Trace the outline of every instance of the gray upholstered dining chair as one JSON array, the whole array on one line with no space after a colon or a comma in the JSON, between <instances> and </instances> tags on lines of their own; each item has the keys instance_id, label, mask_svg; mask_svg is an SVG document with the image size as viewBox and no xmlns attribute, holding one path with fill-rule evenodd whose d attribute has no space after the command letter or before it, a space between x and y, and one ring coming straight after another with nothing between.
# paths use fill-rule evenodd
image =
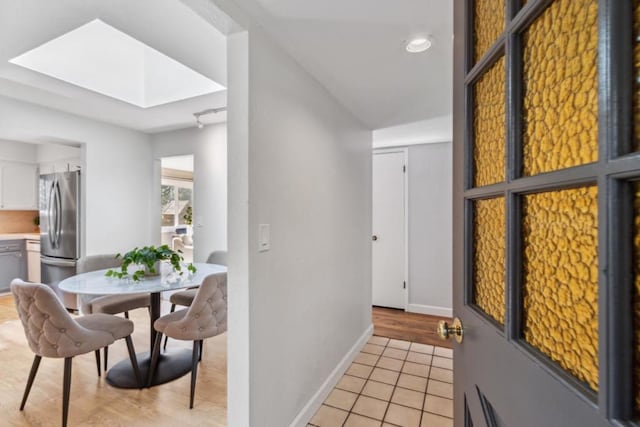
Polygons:
<instances>
[{"instance_id":1,"label":"gray upholstered dining chair","mask_svg":"<svg viewBox=\"0 0 640 427\"><path fill-rule=\"evenodd\" d=\"M198 288L194 287L183 291L176 292L170 296L170 302L172 303L170 313L174 312L177 305L189 307L194 299ZM207 259L206 263L227 266L227 251L212 251ZM165 336L163 348L166 350L168 337Z\"/></svg>"},{"instance_id":2,"label":"gray upholstered dining chair","mask_svg":"<svg viewBox=\"0 0 640 427\"><path fill-rule=\"evenodd\" d=\"M92 314L73 319L51 288L42 284L25 282L16 278L11 284L11 291L14 297L19 317L22 323L29 346L35 354L28 380L20 407L23 411L42 357L53 358L64 358L63 396L62 403L62 426L66 426L67 422L71 380L72 357L93 351L98 353L100 348L105 347L122 338L126 340L129 355L138 384L142 387L136 356L131 337L134 327L133 323L129 320L105 314Z\"/></svg>"},{"instance_id":3,"label":"gray upholstered dining chair","mask_svg":"<svg viewBox=\"0 0 640 427\"><path fill-rule=\"evenodd\" d=\"M144 307L150 308L150 298L149 294L143 293L138 294L112 295L78 295L80 309L83 314L94 314L99 313L115 315L123 312L126 319L130 318L128 311ZM117 259L115 254L98 255L87 256L80 259L77 264L76 273L78 274L110 268L116 268L121 266L121 261ZM107 371L108 361L108 345L103 350L104 356L104 370ZM99 352L97 356L99 364Z\"/></svg>"},{"instance_id":4,"label":"gray upholstered dining chair","mask_svg":"<svg viewBox=\"0 0 640 427\"><path fill-rule=\"evenodd\" d=\"M193 406L197 373L197 366L203 346L203 340L224 333L227 329L227 273L218 273L206 277L198 289L195 297L190 307L185 309L168 314L157 319L154 323L156 335L148 380L150 384L153 380L160 352L160 345L163 334L177 340L193 341L190 402L190 410Z\"/></svg>"}]
</instances>

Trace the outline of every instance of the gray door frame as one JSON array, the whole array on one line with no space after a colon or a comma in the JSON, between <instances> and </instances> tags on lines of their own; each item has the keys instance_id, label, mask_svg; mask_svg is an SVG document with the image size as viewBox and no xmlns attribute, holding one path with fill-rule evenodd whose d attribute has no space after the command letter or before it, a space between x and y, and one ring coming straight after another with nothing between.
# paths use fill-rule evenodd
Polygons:
<instances>
[{"instance_id":1,"label":"gray door frame","mask_svg":"<svg viewBox=\"0 0 640 427\"><path fill-rule=\"evenodd\" d=\"M506 20L505 31L478 63L473 63L473 0L456 0L454 6L454 230L454 311L462 320L469 334L455 352L455 413L457 426L470 425L467 421L472 417L475 425L502 425L501 419L509 425L636 425L634 368L635 364L633 246L633 195L632 180L640 180L640 152L630 153L633 143L633 94L637 89L633 66L633 0L598 0L598 7L598 148L598 162L533 176L522 176L521 147L522 124L521 32L555 0L530 0L520 9L520 0L506 0ZM580 383L522 339L522 285L521 199L524 194L560 188L568 188L590 184L598 185L598 235L599 389L597 393ZM506 202L506 321L503 327L472 306L473 201L502 195ZM506 168L506 182L473 188L473 85L493 63L504 54L506 58ZM496 391L513 386L519 390L510 394L514 399L531 397L531 407L547 401L548 407L540 406L540 418L512 424L519 411L524 416L535 414L515 404L510 411L503 401L507 395ZM567 420L548 399L551 395L566 412L575 411ZM483 388L496 390L493 397L482 393ZM473 380L479 393L470 393ZM477 413L482 413L484 421L478 420Z\"/></svg>"}]
</instances>

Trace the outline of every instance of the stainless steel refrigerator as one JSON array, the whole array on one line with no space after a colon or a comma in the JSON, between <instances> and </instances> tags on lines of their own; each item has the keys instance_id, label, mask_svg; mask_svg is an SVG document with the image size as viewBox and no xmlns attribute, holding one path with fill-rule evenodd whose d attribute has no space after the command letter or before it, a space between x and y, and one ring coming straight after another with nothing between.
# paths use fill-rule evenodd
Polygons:
<instances>
[{"instance_id":1,"label":"stainless steel refrigerator","mask_svg":"<svg viewBox=\"0 0 640 427\"><path fill-rule=\"evenodd\" d=\"M76 263L80 255L80 171L74 171L41 175L39 184L40 212L41 262L41 276L42 282L52 287L63 303L69 309L77 309L77 303L75 294L69 294L59 289L57 285L61 280L76 274Z\"/></svg>"}]
</instances>

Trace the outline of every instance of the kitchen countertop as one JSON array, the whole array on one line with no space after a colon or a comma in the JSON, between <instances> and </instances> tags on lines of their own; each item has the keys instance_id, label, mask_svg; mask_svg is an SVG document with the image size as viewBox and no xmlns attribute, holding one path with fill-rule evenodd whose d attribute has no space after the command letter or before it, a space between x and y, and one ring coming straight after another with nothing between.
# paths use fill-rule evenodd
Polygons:
<instances>
[{"instance_id":1,"label":"kitchen countertop","mask_svg":"<svg viewBox=\"0 0 640 427\"><path fill-rule=\"evenodd\" d=\"M40 240L40 234L36 233L6 233L4 234L0 234L0 241L15 240L25 239L32 240Z\"/></svg>"}]
</instances>

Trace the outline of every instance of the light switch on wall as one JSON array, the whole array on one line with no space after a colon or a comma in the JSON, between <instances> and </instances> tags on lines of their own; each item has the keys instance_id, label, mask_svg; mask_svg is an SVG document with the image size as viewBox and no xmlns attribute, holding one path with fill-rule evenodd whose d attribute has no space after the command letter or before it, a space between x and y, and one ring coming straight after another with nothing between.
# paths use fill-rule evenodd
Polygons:
<instances>
[{"instance_id":1,"label":"light switch on wall","mask_svg":"<svg viewBox=\"0 0 640 427\"><path fill-rule=\"evenodd\" d=\"M259 224L259 249L258 247L259 252L264 252L270 250L270 224Z\"/></svg>"}]
</instances>

